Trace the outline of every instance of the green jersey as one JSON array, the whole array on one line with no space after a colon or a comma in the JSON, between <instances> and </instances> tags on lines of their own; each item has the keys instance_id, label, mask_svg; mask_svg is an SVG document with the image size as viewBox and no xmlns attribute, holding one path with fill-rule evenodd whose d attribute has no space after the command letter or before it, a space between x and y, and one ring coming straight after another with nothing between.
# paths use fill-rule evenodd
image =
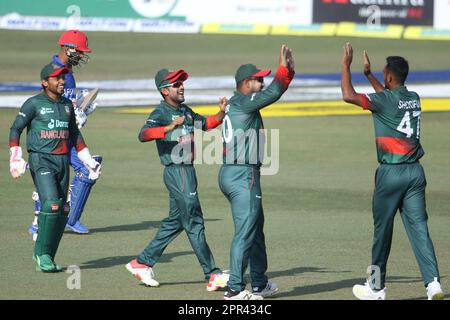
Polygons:
<instances>
[{"instance_id":1,"label":"green jersey","mask_svg":"<svg viewBox=\"0 0 450 320\"><path fill-rule=\"evenodd\" d=\"M222 130L223 152L223 164L247 164L260 166L263 160L265 140L264 127L263 121L259 110L277 101L287 89L293 77L289 72L287 68L280 66L271 84L265 90L246 95L236 91L229 101L223 121Z\"/></svg>"},{"instance_id":2,"label":"green jersey","mask_svg":"<svg viewBox=\"0 0 450 320\"><path fill-rule=\"evenodd\" d=\"M376 139L378 162L389 164L413 163L419 160L425 154L420 143L420 120L421 110L420 99L417 93L409 91L405 86L400 86L393 90L386 89L381 92L366 95L370 103L367 104L367 108L372 112Z\"/></svg>"},{"instance_id":3,"label":"green jersey","mask_svg":"<svg viewBox=\"0 0 450 320\"><path fill-rule=\"evenodd\" d=\"M164 101L161 101L160 105L150 114L146 122L139 133L139 139L141 142L150 141L156 138L156 143L158 152L162 165L181 164L192 164L194 159L194 128L205 130L210 129L207 118L196 113L186 105L182 103L179 108L175 108ZM185 116L184 123L171 131L164 133L164 126L170 125L174 119Z\"/></svg>"},{"instance_id":4,"label":"green jersey","mask_svg":"<svg viewBox=\"0 0 450 320\"><path fill-rule=\"evenodd\" d=\"M76 124L72 102L68 99L63 97L57 102L53 100L43 92L28 99L22 106L10 130L10 136L9 141L10 147L20 145L20 136L23 130L27 127L27 148L28 152L35 152L49 154L69 154L69 142L72 142L78 151L86 147L84 140Z\"/></svg>"}]
</instances>

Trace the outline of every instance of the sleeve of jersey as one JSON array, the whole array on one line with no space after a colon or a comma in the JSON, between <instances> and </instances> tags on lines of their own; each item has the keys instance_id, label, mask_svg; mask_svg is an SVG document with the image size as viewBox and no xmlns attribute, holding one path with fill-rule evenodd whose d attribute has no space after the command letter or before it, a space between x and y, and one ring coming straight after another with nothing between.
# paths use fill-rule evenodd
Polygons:
<instances>
[{"instance_id":1,"label":"sleeve of jersey","mask_svg":"<svg viewBox=\"0 0 450 320\"><path fill-rule=\"evenodd\" d=\"M274 82L278 82L280 85L282 93L284 93L288 88L293 78L295 73L293 72L289 72L289 68L280 65L278 68L274 78Z\"/></svg>"},{"instance_id":2,"label":"sleeve of jersey","mask_svg":"<svg viewBox=\"0 0 450 320\"><path fill-rule=\"evenodd\" d=\"M139 139L141 142L145 142L150 141L157 139L162 139L166 137L166 133L164 132L164 128L163 126L157 127L146 127L144 126L141 130L139 135Z\"/></svg>"},{"instance_id":3,"label":"sleeve of jersey","mask_svg":"<svg viewBox=\"0 0 450 320\"><path fill-rule=\"evenodd\" d=\"M35 110L33 103L28 99L22 106L17 116L10 129L9 142L9 147L20 146L20 137L25 127L26 128L33 118L35 114Z\"/></svg>"},{"instance_id":4,"label":"sleeve of jersey","mask_svg":"<svg viewBox=\"0 0 450 320\"><path fill-rule=\"evenodd\" d=\"M365 94L359 94L360 99L361 101L361 105L364 110L371 110L371 104L369 99L371 99Z\"/></svg>"},{"instance_id":5,"label":"sleeve of jersey","mask_svg":"<svg viewBox=\"0 0 450 320\"><path fill-rule=\"evenodd\" d=\"M244 111L251 112L261 109L272 104L278 100L288 88L289 85L293 78L294 72L290 73L286 67L280 65L277 70L274 79L266 89L260 92L249 95L245 97L243 101L241 101L242 108Z\"/></svg>"},{"instance_id":6,"label":"sleeve of jersey","mask_svg":"<svg viewBox=\"0 0 450 320\"><path fill-rule=\"evenodd\" d=\"M208 116L206 119L206 130L209 130L215 128L221 124L223 122L221 121L217 121L215 115L211 115L213 116Z\"/></svg>"},{"instance_id":7,"label":"sleeve of jersey","mask_svg":"<svg viewBox=\"0 0 450 320\"><path fill-rule=\"evenodd\" d=\"M149 116L144 125L141 129L139 133L138 138L140 142L146 142L151 141L157 139L163 139L166 137L166 133L164 131L164 126L160 119L161 116L157 108Z\"/></svg>"},{"instance_id":8,"label":"sleeve of jersey","mask_svg":"<svg viewBox=\"0 0 450 320\"><path fill-rule=\"evenodd\" d=\"M366 108L363 106L364 109L367 109L374 113L381 112L384 108L387 103L388 99L389 91L385 90L384 91L376 93L372 93L364 95L366 97L367 101L368 102L364 102L362 98L361 101L363 104L369 102L369 106Z\"/></svg>"}]
</instances>

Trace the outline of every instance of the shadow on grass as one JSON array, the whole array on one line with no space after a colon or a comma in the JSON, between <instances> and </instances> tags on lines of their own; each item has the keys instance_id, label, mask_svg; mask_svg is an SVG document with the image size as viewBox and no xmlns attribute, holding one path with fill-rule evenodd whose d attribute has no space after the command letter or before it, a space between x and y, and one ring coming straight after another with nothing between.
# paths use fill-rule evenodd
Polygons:
<instances>
[{"instance_id":1,"label":"shadow on grass","mask_svg":"<svg viewBox=\"0 0 450 320\"><path fill-rule=\"evenodd\" d=\"M90 229L90 234L106 232L110 232L133 231L138 231L143 230L156 229L160 227L161 221L159 220L157 221L143 221L139 223L124 225L109 226L100 228L94 228ZM223 220L221 219L204 219L205 222L210 222Z\"/></svg>"},{"instance_id":2,"label":"shadow on grass","mask_svg":"<svg viewBox=\"0 0 450 320\"><path fill-rule=\"evenodd\" d=\"M363 276L358 278L346 279L337 281L303 286L294 287L291 291L278 293L274 298L298 297L301 296L334 291L342 289L348 289L350 293L354 284L363 284L365 280ZM347 273L352 271L340 271L328 270L324 268L314 267L298 267L292 269L281 271L277 271L266 273L269 279L278 277L289 276L294 276L298 274L311 272L312 273ZM419 277L404 277L395 276L391 277L387 277L386 282L406 283L419 282L423 280ZM301 282L301 278L297 281Z\"/></svg>"},{"instance_id":3,"label":"shadow on grass","mask_svg":"<svg viewBox=\"0 0 450 320\"><path fill-rule=\"evenodd\" d=\"M114 267L120 265L124 266L133 259L137 256L115 256L113 257L106 257L94 260L83 262L80 266L81 269L100 269ZM191 251L182 251L180 252L168 253L164 253L158 261L158 264L163 263L171 262L173 258L185 255L195 254Z\"/></svg>"},{"instance_id":4,"label":"shadow on grass","mask_svg":"<svg viewBox=\"0 0 450 320\"><path fill-rule=\"evenodd\" d=\"M347 273L352 271L336 271L328 270L324 268L316 267L297 267L287 270L277 271L267 272L267 277L270 279L278 277L289 276L293 276L299 274L312 272L310 273Z\"/></svg>"}]
</instances>

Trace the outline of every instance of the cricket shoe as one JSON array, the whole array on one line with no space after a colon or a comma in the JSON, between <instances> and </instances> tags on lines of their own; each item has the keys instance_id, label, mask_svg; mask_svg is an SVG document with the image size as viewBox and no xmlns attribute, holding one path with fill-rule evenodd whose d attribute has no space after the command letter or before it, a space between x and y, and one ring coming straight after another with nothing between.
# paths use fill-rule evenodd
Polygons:
<instances>
[{"instance_id":1,"label":"cricket shoe","mask_svg":"<svg viewBox=\"0 0 450 320\"><path fill-rule=\"evenodd\" d=\"M427 287L426 288L428 300L444 300L444 294L441 288L441 286L436 277L435 277L433 282L429 283Z\"/></svg>"},{"instance_id":2,"label":"cricket shoe","mask_svg":"<svg viewBox=\"0 0 450 320\"><path fill-rule=\"evenodd\" d=\"M364 285L354 285L352 291L354 296L360 300L385 300L386 296L386 288L381 289L383 290L376 291L372 290L372 289L367 281Z\"/></svg>"},{"instance_id":3,"label":"cricket shoe","mask_svg":"<svg viewBox=\"0 0 450 320\"><path fill-rule=\"evenodd\" d=\"M265 287L254 287L252 288L252 292L254 295L258 295L263 297L267 297L272 296L278 292L278 287L275 283L268 281Z\"/></svg>"},{"instance_id":4,"label":"cricket shoe","mask_svg":"<svg viewBox=\"0 0 450 320\"><path fill-rule=\"evenodd\" d=\"M253 294L249 291L248 290L244 290L239 292L229 289L224 295L224 299L227 300L263 300L264 298L260 295Z\"/></svg>"},{"instance_id":5,"label":"cricket shoe","mask_svg":"<svg viewBox=\"0 0 450 320\"><path fill-rule=\"evenodd\" d=\"M143 283L147 286L153 287L157 287L159 286L159 282L154 279L154 276L153 269L147 265L141 264L136 260L138 259L134 259L127 264L126 265L126 269L132 273L134 277L141 281Z\"/></svg>"},{"instance_id":6,"label":"cricket shoe","mask_svg":"<svg viewBox=\"0 0 450 320\"><path fill-rule=\"evenodd\" d=\"M225 270L221 273L215 274L211 274L209 281L206 287L207 291L216 291L227 286L227 282L228 282L230 276L228 272L227 274Z\"/></svg>"},{"instance_id":7,"label":"cricket shoe","mask_svg":"<svg viewBox=\"0 0 450 320\"><path fill-rule=\"evenodd\" d=\"M38 225L36 224L31 224L28 229L28 234L29 232L32 236L33 241L36 241L38 233Z\"/></svg>"},{"instance_id":8,"label":"cricket shoe","mask_svg":"<svg viewBox=\"0 0 450 320\"><path fill-rule=\"evenodd\" d=\"M33 256L33 260L35 260L36 264L36 271L41 271L47 273L51 273L60 272L62 271L62 267L56 264L52 259L50 255L46 254L39 256L35 255Z\"/></svg>"},{"instance_id":9,"label":"cricket shoe","mask_svg":"<svg viewBox=\"0 0 450 320\"><path fill-rule=\"evenodd\" d=\"M66 224L66 230L69 230L75 233L80 234L87 234L89 233L89 229L80 222L81 221L76 221L74 225Z\"/></svg>"}]
</instances>

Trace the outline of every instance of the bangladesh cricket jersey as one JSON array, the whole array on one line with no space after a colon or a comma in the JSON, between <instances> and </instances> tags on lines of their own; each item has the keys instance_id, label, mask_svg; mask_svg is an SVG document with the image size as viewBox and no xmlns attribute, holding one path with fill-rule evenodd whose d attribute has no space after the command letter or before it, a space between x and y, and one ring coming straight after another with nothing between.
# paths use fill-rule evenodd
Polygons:
<instances>
[{"instance_id":1,"label":"bangladesh cricket jersey","mask_svg":"<svg viewBox=\"0 0 450 320\"><path fill-rule=\"evenodd\" d=\"M261 165L263 158L265 141L264 126L262 118L259 110L277 101L288 88L294 74L289 73L288 69L283 66L279 66L273 81L265 90L246 95L236 91L229 101L222 127L223 153L223 164L244 164Z\"/></svg>"},{"instance_id":2,"label":"bangladesh cricket jersey","mask_svg":"<svg viewBox=\"0 0 450 320\"><path fill-rule=\"evenodd\" d=\"M28 99L21 108L10 130L10 134L9 143L10 147L20 145L20 136L23 130L27 127L27 148L28 152L36 152L50 154L67 154L69 151L69 140L76 148L79 151L86 147L84 140L76 124L72 103L69 99L63 97L57 102L53 100L43 92Z\"/></svg>"},{"instance_id":3,"label":"bangladesh cricket jersey","mask_svg":"<svg viewBox=\"0 0 450 320\"><path fill-rule=\"evenodd\" d=\"M425 154L420 143L420 120L421 110L420 99L417 93L409 91L405 86L400 86L392 90L386 89L378 93L369 94L363 97L363 109L368 109L372 112L376 139L377 154L379 163L393 164L408 163L413 163L419 160Z\"/></svg>"},{"instance_id":4,"label":"bangladesh cricket jersey","mask_svg":"<svg viewBox=\"0 0 450 320\"><path fill-rule=\"evenodd\" d=\"M216 121L214 116L205 117L196 113L185 104L181 104L179 108L174 107L162 100L160 104L150 115L139 133L139 140L142 142L150 141L156 139L156 143L160 159L162 165L181 164L192 164L194 159L194 128L205 130L213 129L221 123ZM165 133L164 127L170 125L176 118L185 116L184 123L173 130Z\"/></svg>"}]
</instances>

